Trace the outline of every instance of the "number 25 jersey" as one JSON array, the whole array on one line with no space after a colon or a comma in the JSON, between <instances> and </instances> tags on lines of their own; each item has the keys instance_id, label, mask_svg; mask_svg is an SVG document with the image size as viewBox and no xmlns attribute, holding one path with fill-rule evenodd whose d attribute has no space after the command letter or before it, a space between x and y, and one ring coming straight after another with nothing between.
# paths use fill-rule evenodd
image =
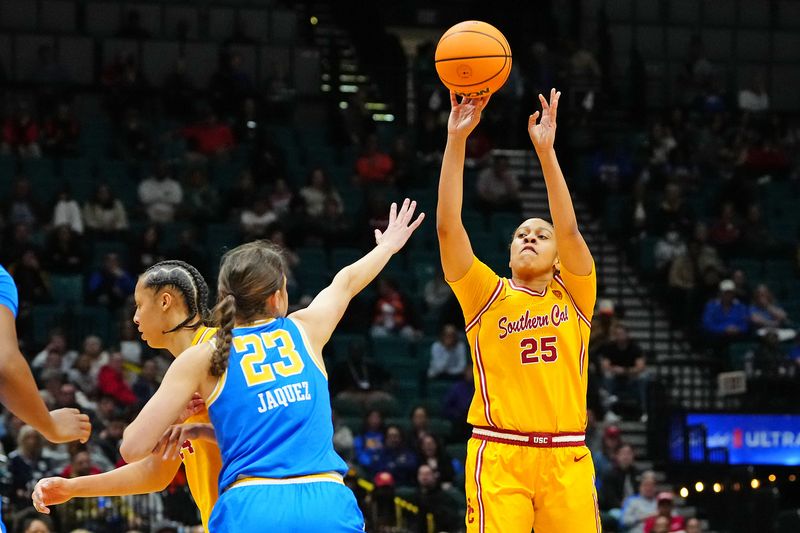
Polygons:
<instances>
[{"instance_id":1,"label":"number 25 jersey","mask_svg":"<svg viewBox=\"0 0 800 533\"><path fill-rule=\"evenodd\" d=\"M593 264L590 275L576 276L563 268L540 294L499 276L475 257L465 277L449 283L462 307L472 356L476 391L471 404L467 422L475 426L486 426L521 432L582 432L586 426L587 358L591 319L596 297L596 276Z\"/></svg>"}]
</instances>

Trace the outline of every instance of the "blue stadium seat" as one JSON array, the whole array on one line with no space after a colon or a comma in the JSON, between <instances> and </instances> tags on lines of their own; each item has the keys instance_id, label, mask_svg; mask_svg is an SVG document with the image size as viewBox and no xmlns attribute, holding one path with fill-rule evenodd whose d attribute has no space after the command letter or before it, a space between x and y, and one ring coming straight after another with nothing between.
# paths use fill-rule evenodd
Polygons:
<instances>
[{"instance_id":1,"label":"blue stadium seat","mask_svg":"<svg viewBox=\"0 0 800 533\"><path fill-rule=\"evenodd\" d=\"M51 293L55 302L59 304L74 306L83 304L84 286L84 278L80 275L71 275L67 276L57 275L52 275L50 278Z\"/></svg>"}]
</instances>

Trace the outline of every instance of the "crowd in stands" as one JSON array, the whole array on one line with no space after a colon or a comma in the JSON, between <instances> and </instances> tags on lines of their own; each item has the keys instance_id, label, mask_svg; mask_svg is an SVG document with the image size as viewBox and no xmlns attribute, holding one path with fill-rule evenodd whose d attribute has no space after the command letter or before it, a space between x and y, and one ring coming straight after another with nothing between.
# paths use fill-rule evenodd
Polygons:
<instances>
[{"instance_id":1,"label":"crowd in stands","mask_svg":"<svg viewBox=\"0 0 800 533\"><path fill-rule=\"evenodd\" d=\"M162 259L182 259L198 267L212 286L221 249L250 239L267 238L286 246L293 309L306 304L337 269L370 245L374 229L385 226L389 202L422 191L429 198L416 198L430 210L448 100L434 74L428 42L414 65L418 113L415 131L380 130L369 117L362 94L354 94L324 129L301 133L274 121L275 103L243 70L240 56L228 50L203 88L190 81L182 60L165 80L146 80L135 57L111 58L100 76L104 114L100 120L79 115L68 92L36 94L33 100L21 99L2 121L0 163L13 179L3 181L1 262L12 273L20 293L19 333L45 400L51 408L76 406L91 414L95 434L86 445L53 446L6 412L0 433L8 475L2 480L5 514L31 532L30 490L43 475L81 476L121 466L118 446L126 423L153 394L171 359L141 344L132 322L131 296L139 273ZM783 307L781 300L800 299L798 234L781 230L792 221L791 201L797 193L797 131L769 109L769 98L757 79L730 107L706 80L709 62L700 55L687 63L688 101L648 123L630 142L599 142L586 162L597 213L621 204L617 235L669 306L671 320L725 368L742 368L754 376L794 376L800 355L794 322L800 309ZM355 490L372 531L389 530L396 519L394 497L399 494L432 515L440 529L457 531L463 522L464 445L470 430L465 421L475 386L460 311L431 251L433 235L422 230L416 247L352 305L342 329L345 334L326 353L334 402L334 447L353 466L346 482ZM674 496L652 472L637 471L634 450L615 425L628 402L635 418L647 419L650 358L625 328L624 309L615 302L599 297L592 328L588 440L596 466L599 504L608 529L629 532L701 531L699 522L674 513ZM522 145L526 132L506 126L540 91L553 85L577 88L569 103L578 124L615 97L606 53L599 60L581 46L550 47L537 42L514 57L520 65L468 143L470 208L485 218L498 211L521 217L518 193L527 181L510 170L507 158L490 156L492 148ZM76 506L55 514L63 527L87 527L92 521L151 516L193 524L198 523L180 475L162 496L114 501L107 513L74 523ZM40 79L64 83L70 72L41 49ZM119 35L147 38L133 15ZM728 348L745 342L751 351L740 363L730 357ZM56 327L61 319L74 326L86 315L93 319L81 327ZM355 480L360 477L374 486L368 494ZM323 143L302 145L321 134Z\"/></svg>"}]
</instances>

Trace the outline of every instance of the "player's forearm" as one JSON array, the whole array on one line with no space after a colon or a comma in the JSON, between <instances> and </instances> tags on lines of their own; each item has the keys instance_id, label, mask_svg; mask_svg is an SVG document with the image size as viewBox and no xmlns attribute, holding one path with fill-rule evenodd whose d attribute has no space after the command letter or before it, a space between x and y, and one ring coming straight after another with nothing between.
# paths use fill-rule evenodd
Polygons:
<instances>
[{"instance_id":1,"label":"player's forearm","mask_svg":"<svg viewBox=\"0 0 800 533\"><path fill-rule=\"evenodd\" d=\"M142 460L102 474L74 478L69 480L70 489L74 497L122 496L126 495L145 494L163 491L173 478L178 468L178 461L165 461L153 455Z\"/></svg>"},{"instance_id":2,"label":"player's forearm","mask_svg":"<svg viewBox=\"0 0 800 533\"><path fill-rule=\"evenodd\" d=\"M363 257L354 263L341 270L334 278L332 285L340 284L346 292L351 298L358 294L370 283L376 278L390 260L393 254L392 250L387 247L379 244Z\"/></svg>"},{"instance_id":3,"label":"player's forearm","mask_svg":"<svg viewBox=\"0 0 800 533\"><path fill-rule=\"evenodd\" d=\"M466 139L458 136L448 135L447 143L445 148L440 175L438 190L437 217L437 231L444 233L456 225L461 225L461 216L463 200L463 171L465 159Z\"/></svg>"},{"instance_id":4,"label":"player's forearm","mask_svg":"<svg viewBox=\"0 0 800 533\"><path fill-rule=\"evenodd\" d=\"M543 174L546 185L552 221L557 233L564 234L577 233L578 227L571 196L561 169L553 148L545 152L537 153L540 161Z\"/></svg>"},{"instance_id":5,"label":"player's forearm","mask_svg":"<svg viewBox=\"0 0 800 533\"><path fill-rule=\"evenodd\" d=\"M48 438L52 435L53 422L46 405L39 395L37 387L27 363L21 353L15 349L11 349L0 355L0 402L25 423L33 427Z\"/></svg>"}]
</instances>

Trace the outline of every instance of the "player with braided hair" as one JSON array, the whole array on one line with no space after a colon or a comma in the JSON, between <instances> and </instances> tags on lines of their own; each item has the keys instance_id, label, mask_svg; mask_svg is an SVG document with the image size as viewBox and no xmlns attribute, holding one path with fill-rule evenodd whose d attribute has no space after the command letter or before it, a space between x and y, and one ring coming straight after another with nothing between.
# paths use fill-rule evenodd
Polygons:
<instances>
[{"instance_id":1,"label":"player with braided hair","mask_svg":"<svg viewBox=\"0 0 800 533\"><path fill-rule=\"evenodd\" d=\"M219 482L220 496L208 525L212 531L331 533L363 531L364 521L353 494L342 482L347 466L333 449L330 399L324 362L320 354L354 296L373 280L424 219L422 214L414 221L415 203L406 200L398 212L396 204L392 204L387 230L375 232L377 246L358 261L341 270L309 306L287 316L286 268L281 249L261 240L234 248L223 256L218 282L219 301L216 311L220 327L214 343L190 348L168 370L160 388L125 432L120 452L128 461L146 456L158 443L164 431L197 389L205 399L224 460Z\"/></svg>"},{"instance_id":2,"label":"player with braided hair","mask_svg":"<svg viewBox=\"0 0 800 533\"><path fill-rule=\"evenodd\" d=\"M106 473L69 479L56 477L43 479L38 482L33 493L34 506L41 512L49 513L47 506L63 503L75 497L117 496L158 492L162 490L171 482L183 461L190 490L199 508L203 525L206 530L209 516L217 498L217 483L222 461L207 411L198 396L180 418L186 421L167 430L167 440L179 443L177 455L152 454L143 459ZM140 276L134 294L136 312L133 319L146 342L152 348L165 349L176 356L191 346L201 344L212 339L217 329L207 327L210 314L208 306L209 287L195 267L182 261L168 260L153 265Z\"/></svg>"}]
</instances>

